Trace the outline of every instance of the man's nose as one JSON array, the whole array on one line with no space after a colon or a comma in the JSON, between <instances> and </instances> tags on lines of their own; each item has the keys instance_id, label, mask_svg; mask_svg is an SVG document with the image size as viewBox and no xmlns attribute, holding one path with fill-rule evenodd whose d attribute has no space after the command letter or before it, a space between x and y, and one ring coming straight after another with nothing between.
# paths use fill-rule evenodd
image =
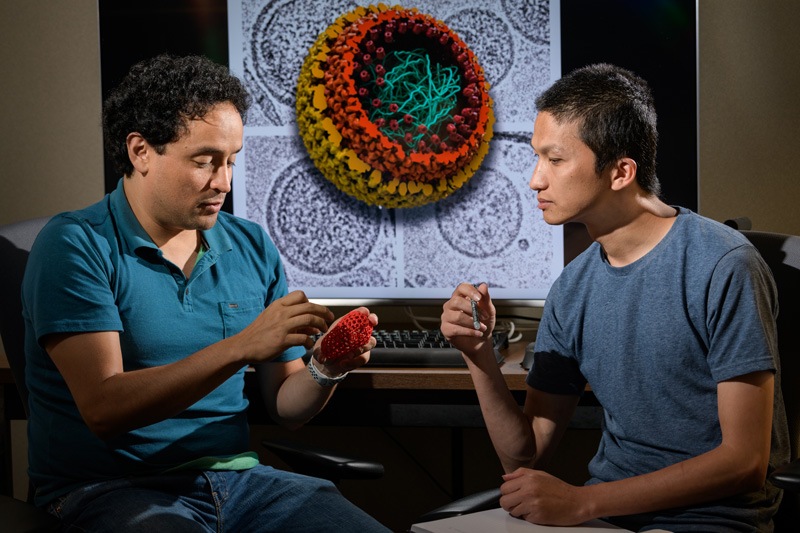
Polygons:
<instances>
[{"instance_id":1,"label":"man's nose","mask_svg":"<svg viewBox=\"0 0 800 533\"><path fill-rule=\"evenodd\" d=\"M543 172L540 166L540 160L537 160L529 185L532 190L537 191L542 190L546 185L546 180L544 179Z\"/></svg>"},{"instance_id":2,"label":"man's nose","mask_svg":"<svg viewBox=\"0 0 800 533\"><path fill-rule=\"evenodd\" d=\"M225 164L219 166L215 173L214 178L211 184L212 188L220 191L226 193L230 192L232 179L233 167Z\"/></svg>"}]
</instances>

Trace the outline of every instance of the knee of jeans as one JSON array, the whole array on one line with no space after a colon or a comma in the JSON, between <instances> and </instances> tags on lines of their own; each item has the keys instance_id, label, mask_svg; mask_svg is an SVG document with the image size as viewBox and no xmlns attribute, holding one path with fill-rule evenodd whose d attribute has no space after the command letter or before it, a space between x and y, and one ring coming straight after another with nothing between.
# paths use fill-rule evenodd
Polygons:
<instances>
[{"instance_id":1,"label":"knee of jeans","mask_svg":"<svg viewBox=\"0 0 800 533\"><path fill-rule=\"evenodd\" d=\"M295 490L297 495L302 494L309 500L319 499L338 498L342 496L337 486L329 480L310 476L300 475L295 481Z\"/></svg>"},{"instance_id":2,"label":"knee of jeans","mask_svg":"<svg viewBox=\"0 0 800 533\"><path fill-rule=\"evenodd\" d=\"M302 476L306 478L304 482L305 486L310 490L321 490L328 491L332 489L338 491L338 489L335 484L331 481L326 479L309 476Z\"/></svg>"}]
</instances>

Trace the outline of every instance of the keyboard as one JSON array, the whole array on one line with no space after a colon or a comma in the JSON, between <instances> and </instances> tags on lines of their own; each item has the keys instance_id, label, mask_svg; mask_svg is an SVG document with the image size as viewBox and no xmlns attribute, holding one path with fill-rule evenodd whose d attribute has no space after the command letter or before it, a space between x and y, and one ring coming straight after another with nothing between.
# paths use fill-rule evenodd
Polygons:
<instances>
[{"instance_id":1,"label":"keyboard","mask_svg":"<svg viewBox=\"0 0 800 533\"><path fill-rule=\"evenodd\" d=\"M466 364L460 351L447 341L440 330L373 330L372 336L376 338L377 346L370 351L370 359L365 367L407 367L430 368L466 368ZM498 364L502 363L504 358L501 352L508 347L508 338L505 333L495 332L493 336L493 341L495 357ZM310 356L310 350L306 355L306 361Z\"/></svg>"}]
</instances>

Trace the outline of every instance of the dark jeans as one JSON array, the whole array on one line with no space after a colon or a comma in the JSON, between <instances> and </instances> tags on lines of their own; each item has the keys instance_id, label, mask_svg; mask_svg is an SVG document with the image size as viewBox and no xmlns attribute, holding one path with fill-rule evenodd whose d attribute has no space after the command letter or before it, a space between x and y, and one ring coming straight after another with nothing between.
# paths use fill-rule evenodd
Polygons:
<instances>
[{"instance_id":1,"label":"dark jeans","mask_svg":"<svg viewBox=\"0 0 800 533\"><path fill-rule=\"evenodd\" d=\"M388 532L386 528L344 498L332 483L319 479L295 474L260 465L250 470L240 471L190 471L154 476L139 476L90 484L73 491L50 504L48 511L62 519L66 532L112 532L116 533L162 531L172 533L195 532Z\"/></svg>"}]
</instances>

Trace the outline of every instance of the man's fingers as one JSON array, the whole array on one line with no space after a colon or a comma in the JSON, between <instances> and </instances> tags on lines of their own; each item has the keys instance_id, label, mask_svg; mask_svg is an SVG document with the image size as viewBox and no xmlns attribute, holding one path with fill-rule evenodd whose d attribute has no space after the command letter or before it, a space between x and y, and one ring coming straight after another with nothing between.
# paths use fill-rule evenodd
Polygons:
<instances>
[{"instance_id":1,"label":"man's fingers","mask_svg":"<svg viewBox=\"0 0 800 533\"><path fill-rule=\"evenodd\" d=\"M443 315L443 322L442 327L447 331L443 331L446 336L471 336L480 337L482 332L485 328L485 324L481 324L481 329L477 331L474 327L471 306L466 310L456 310L446 311Z\"/></svg>"},{"instance_id":2,"label":"man's fingers","mask_svg":"<svg viewBox=\"0 0 800 533\"><path fill-rule=\"evenodd\" d=\"M504 481L509 481L523 476L527 472L523 469L519 468L512 472L502 475L502 477Z\"/></svg>"},{"instance_id":3,"label":"man's fingers","mask_svg":"<svg viewBox=\"0 0 800 533\"><path fill-rule=\"evenodd\" d=\"M287 312L289 316L295 316L305 314L310 314L318 316L329 322L334 319L333 313L325 306L310 302L302 291L294 291L286 296L276 301L281 303L283 309Z\"/></svg>"},{"instance_id":4,"label":"man's fingers","mask_svg":"<svg viewBox=\"0 0 800 533\"><path fill-rule=\"evenodd\" d=\"M309 314L302 314L287 318L283 323L283 329L288 333L295 333L307 335L315 335L320 332L323 332L327 330L327 322L321 317Z\"/></svg>"}]
</instances>

